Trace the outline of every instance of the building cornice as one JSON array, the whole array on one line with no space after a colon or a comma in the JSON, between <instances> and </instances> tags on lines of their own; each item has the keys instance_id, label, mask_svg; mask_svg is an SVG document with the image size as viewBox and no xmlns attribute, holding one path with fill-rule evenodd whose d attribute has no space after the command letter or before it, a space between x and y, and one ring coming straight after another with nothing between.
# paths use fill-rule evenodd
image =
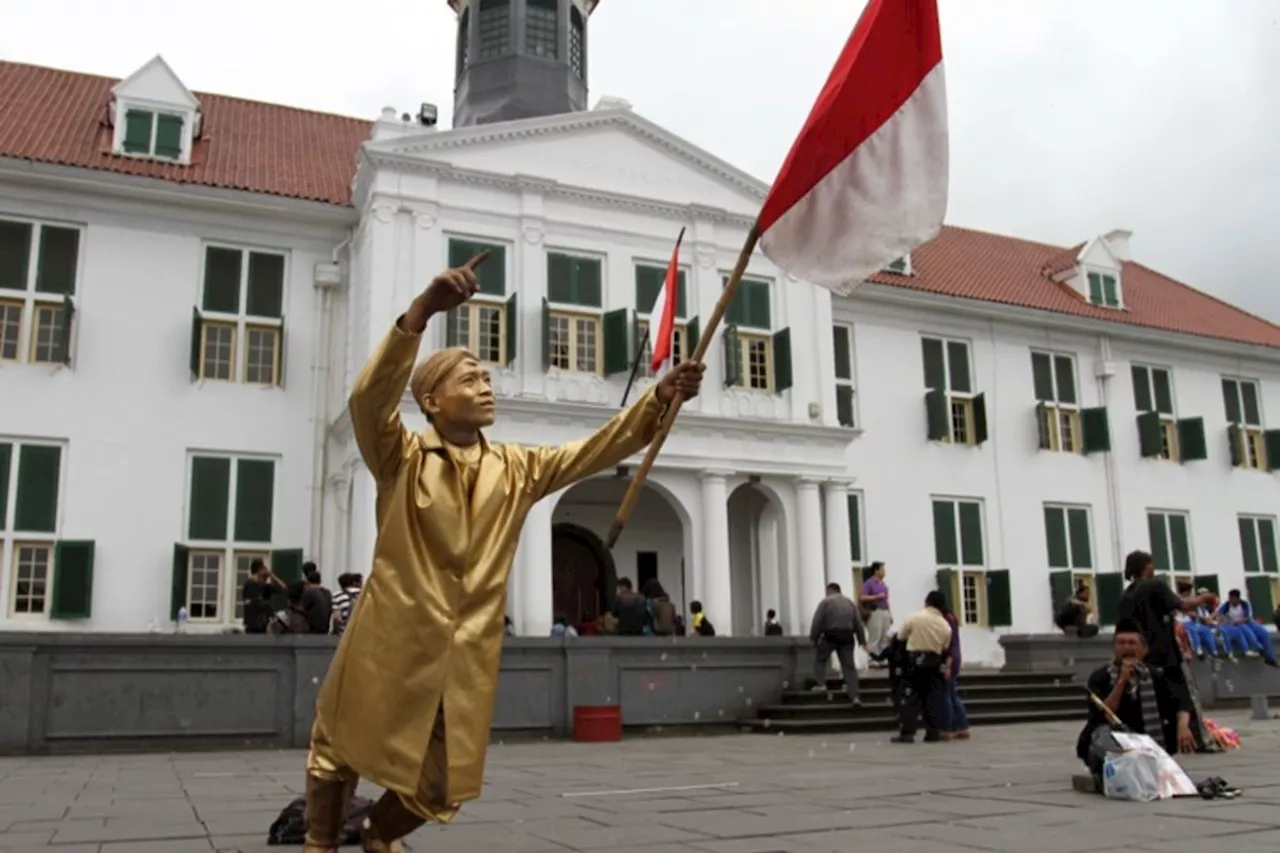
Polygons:
<instances>
[{"instance_id":1,"label":"building cornice","mask_svg":"<svg viewBox=\"0 0 1280 853\"><path fill-rule=\"evenodd\" d=\"M843 320L845 311L855 316L857 301L867 301L886 305L945 312L954 315L1013 324L1022 324L1059 331L1094 336L1106 336L1114 340L1164 348L1173 347L1221 357L1254 359L1265 362L1280 363L1280 350L1269 347L1059 313L1006 304L956 297L868 282L859 287L851 297L832 299L837 319Z\"/></svg>"}]
</instances>

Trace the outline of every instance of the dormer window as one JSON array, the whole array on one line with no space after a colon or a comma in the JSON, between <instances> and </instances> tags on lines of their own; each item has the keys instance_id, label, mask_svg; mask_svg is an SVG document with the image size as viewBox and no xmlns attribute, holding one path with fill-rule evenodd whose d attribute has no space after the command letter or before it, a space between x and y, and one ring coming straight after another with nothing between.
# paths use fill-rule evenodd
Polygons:
<instances>
[{"instance_id":1,"label":"dormer window","mask_svg":"<svg viewBox=\"0 0 1280 853\"><path fill-rule=\"evenodd\" d=\"M117 155L186 164L190 162L194 140L199 132L200 114L198 101L158 55L131 75L113 87L112 122L114 131L112 149Z\"/></svg>"},{"instance_id":2,"label":"dormer window","mask_svg":"<svg viewBox=\"0 0 1280 853\"><path fill-rule=\"evenodd\" d=\"M911 275L911 259L909 254L901 257L895 260L884 268L884 271L900 275Z\"/></svg>"},{"instance_id":3,"label":"dormer window","mask_svg":"<svg viewBox=\"0 0 1280 853\"><path fill-rule=\"evenodd\" d=\"M1089 291L1089 302L1096 306L1114 308L1120 307L1119 290L1119 283L1117 278L1114 274L1099 272L1089 272L1087 276Z\"/></svg>"},{"instance_id":4,"label":"dormer window","mask_svg":"<svg viewBox=\"0 0 1280 853\"><path fill-rule=\"evenodd\" d=\"M125 125L121 148L126 153L176 160L183 159L184 120L182 116L139 109L126 109L125 114Z\"/></svg>"}]
</instances>

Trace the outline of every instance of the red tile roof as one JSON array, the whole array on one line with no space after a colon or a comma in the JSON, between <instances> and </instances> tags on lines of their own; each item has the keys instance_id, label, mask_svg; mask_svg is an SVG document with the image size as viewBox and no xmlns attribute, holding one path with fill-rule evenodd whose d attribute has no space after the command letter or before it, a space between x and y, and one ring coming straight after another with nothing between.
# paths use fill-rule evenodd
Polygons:
<instances>
[{"instance_id":1,"label":"red tile roof","mask_svg":"<svg viewBox=\"0 0 1280 853\"><path fill-rule=\"evenodd\" d=\"M912 276L883 272L873 275L872 282L946 296L997 303L1222 340L1280 348L1280 327L1135 262L1123 262L1121 277L1123 310L1095 307L1067 284L1054 282L1050 277L1070 267L1062 263L1064 256L1074 257L1081 247L1071 249L962 228L947 226L937 238L911 253Z\"/></svg>"},{"instance_id":2,"label":"red tile roof","mask_svg":"<svg viewBox=\"0 0 1280 853\"><path fill-rule=\"evenodd\" d=\"M108 124L111 90L118 80L48 68L0 61L0 157L79 167L213 187L238 190L339 205L351 205L350 190L359 146L371 136L372 122L218 95L195 93L203 116L200 138L196 141L190 166L118 156L112 153L112 130Z\"/></svg>"}]
</instances>

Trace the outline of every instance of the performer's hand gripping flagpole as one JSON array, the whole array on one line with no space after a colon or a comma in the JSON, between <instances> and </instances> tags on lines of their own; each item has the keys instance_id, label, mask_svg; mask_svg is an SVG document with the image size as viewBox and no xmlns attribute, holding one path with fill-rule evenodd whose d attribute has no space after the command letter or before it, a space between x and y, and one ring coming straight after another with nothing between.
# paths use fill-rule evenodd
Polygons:
<instances>
[{"instance_id":1,"label":"performer's hand gripping flagpole","mask_svg":"<svg viewBox=\"0 0 1280 853\"><path fill-rule=\"evenodd\" d=\"M937 0L869 0L767 196L692 357L701 362L727 308L732 301L758 242L773 264L793 276L845 296L878 270L936 236L941 228L947 204L948 156L945 88ZM624 528L684 400L677 394L667 409L658 432L630 484L606 541L612 548Z\"/></svg>"}]
</instances>

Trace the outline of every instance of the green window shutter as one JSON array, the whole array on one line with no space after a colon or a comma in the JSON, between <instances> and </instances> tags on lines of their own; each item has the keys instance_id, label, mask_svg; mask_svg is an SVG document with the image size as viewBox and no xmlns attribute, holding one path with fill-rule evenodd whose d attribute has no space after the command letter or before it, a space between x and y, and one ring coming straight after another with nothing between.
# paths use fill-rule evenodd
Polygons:
<instances>
[{"instance_id":1,"label":"green window shutter","mask_svg":"<svg viewBox=\"0 0 1280 853\"><path fill-rule=\"evenodd\" d=\"M969 349L966 343L954 341L948 341L946 346L947 350L948 375L950 383L949 390L953 392L970 393L973 389L970 373L969 356Z\"/></svg>"},{"instance_id":2,"label":"green window shutter","mask_svg":"<svg viewBox=\"0 0 1280 853\"><path fill-rule=\"evenodd\" d=\"M1261 518L1256 521L1259 549L1261 553L1262 571L1274 574L1280 572L1280 567L1277 563L1277 545L1274 524L1270 518Z\"/></svg>"},{"instance_id":3,"label":"green window shutter","mask_svg":"<svg viewBox=\"0 0 1280 853\"><path fill-rule=\"evenodd\" d=\"M1074 579L1071 571L1067 570L1049 572L1052 613L1054 619L1066 604L1074 592Z\"/></svg>"},{"instance_id":4,"label":"green window shutter","mask_svg":"<svg viewBox=\"0 0 1280 853\"><path fill-rule=\"evenodd\" d=\"M932 338L922 338L922 361L924 377L924 384L927 389L945 391L947 387L945 364L942 341Z\"/></svg>"},{"instance_id":5,"label":"green window shutter","mask_svg":"<svg viewBox=\"0 0 1280 853\"><path fill-rule=\"evenodd\" d=\"M1118 605L1124 589L1123 575L1118 572L1099 573L1095 577L1095 583L1098 612L1098 620L1101 626L1114 626L1118 618Z\"/></svg>"},{"instance_id":6,"label":"green window shutter","mask_svg":"<svg viewBox=\"0 0 1280 853\"><path fill-rule=\"evenodd\" d=\"M1037 402L1035 409L1035 414L1038 443L1038 449L1043 451L1052 450L1052 445L1050 429L1050 413L1047 406L1044 402Z\"/></svg>"},{"instance_id":7,"label":"green window shutter","mask_svg":"<svg viewBox=\"0 0 1280 853\"><path fill-rule=\"evenodd\" d=\"M1066 512L1062 507L1045 506L1043 510L1046 536L1048 567L1053 568L1070 568L1070 562L1068 551Z\"/></svg>"},{"instance_id":8,"label":"green window shutter","mask_svg":"<svg viewBox=\"0 0 1280 853\"><path fill-rule=\"evenodd\" d=\"M190 372L193 380L199 379L201 372L203 317L198 307L193 307L189 358Z\"/></svg>"},{"instance_id":9,"label":"green window shutter","mask_svg":"<svg viewBox=\"0 0 1280 853\"><path fill-rule=\"evenodd\" d=\"M202 307L204 311L239 314L241 303L240 299L242 263L244 253L239 250L211 246L206 248Z\"/></svg>"},{"instance_id":10,"label":"green window shutter","mask_svg":"<svg viewBox=\"0 0 1280 853\"><path fill-rule=\"evenodd\" d=\"M277 319L282 316L285 279L285 259L283 255L255 252L250 252L249 256L246 307L246 314L253 316Z\"/></svg>"},{"instance_id":11,"label":"green window shutter","mask_svg":"<svg viewBox=\"0 0 1280 853\"><path fill-rule=\"evenodd\" d=\"M490 253L486 261L478 268L474 270L479 286L479 293L495 296L506 296L505 274L506 270L506 245L450 238L448 256L448 264L450 268L461 267L473 257L485 251Z\"/></svg>"},{"instance_id":12,"label":"green window shutter","mask_svg":"<svg viewBox=\"0 0 1280 853\"><path fill-rule=\"evenodd\" d=\"M549 301L568 304L573 302L572 269L572 259L564 255L553 253L549 253L547 257L547 297Z\"/></svg>"},{"instance_id":13,"label":"green window shutter","mask_svg":"<svg viewBox=\"0 0 1280 853\"><path fill-rule=\"evenodd\" d=\"M1140 454L1142 458L1158 458L1162 455L1163 445L1163 429L1159 413L1152 411L1147 411L1137 416L1136 420L1139 438Z\"/></svg>"},{"instance_id":14,"label":"green window shutter","mask_svg":"<svg viewBox=\"0 0 1280 853\"><path fill-rule=\"evenodd\" d=\"M55 547L53 594L49 618L58 620L89 619L92 609L95 543L91 541L58 541Z\"/></svg>"},{"instance_id":15,"label":"green window shutter","mask_svg":"<svg viewBox=\"0 0 1280 853\"><path fill-rule=\"evenodd\" d=\"M541 321L542 349L542 359L544 371L549 370L552 363L551 316L551 311L548 299L544 297L542 301Z\"/></svg>"},{"instance_id":16,"label":"green window shutter","mask_svg":"<svg viewBox=\"0 0 1280 853\"><path fill-rule=\"evenodd\" d=\"M1087 277L1089 289L1089 301L1095 305L1102 305L1104 300L1101 277L1098 273L1089 273Z\"/></svg>"},{"instance_id":17,"label":"green window shutter","mask_svg":"<svg viewBox=\"0 0 1280 853\"><path fill-rule=\"evenodd\" d=\"M1083 449L1086 454L1098 452L1109 452L1111 448L1110 442L1108 413L1105 407L1082 409L1081 417L1083 440Z\"/></svg>"},{"instance_id":18,"label":"green window shutter","mask_svg":"<svg viewBox=\"0 0 1280 853\"><path fill-rule=\"evenodd\" d=\"M1032 352L1031 357L1033 376L1033 386L1035 397L1038 401L1055 402L1050 355Z\"/></svg>"},{"instance_id":19,"label":"green window shutter","mask_svg":"<svg viewBox=\"0 0 1280 853\"><path fill-rule=\"evenodd\" d=\"M1174 572L1181 574L1192 574L1192 565L1189 540L1188 521L1187 515L1171 514L1167 516L1172 552L1172 565Z\"/></svg>"},{"instance_id":20,"label":"green window shutter","mask_svg":"<svg viewBox=\"0 0 1280 853\"><path fill-rule=\"evenodd\" d=\"M1266 618L1271 615L1275 607L1272 591L1272 579L1265 576L1254 576L1246 578L1246 585L1249 599L1254 615Z\"/></svg>"},{"instance_id":21,"label":"green window shutter","mask_svg":"<svg viewBox=\"0 0 1280 853\"><path fill-rule=\"evenodd\" d=\"M642 314L649 314L654 307L658 295L663 287L666 271L659 267L648 265L636 265L634 272L635 276L635 310Z\"/></svg>"},{"instance_id":22,"label":"green window shutter","mask_svg":"<svg viewBox=\"0 0 1280 853\"><path fill-rule=\"evenodd\" d=\"M28 286L28 280L33 228L32 224L20 222L0 221L0 289L17 290L25 291Z\"/></svg>"},{"instance_id":23,"label":"green window shutter","mask_svg":"<svg viewBox=\"0 0 1280 853\"><path fill-rule=\"evenodd\" d=\"M1152 401L1150 383L1150 375L1147 368L1134 364L1131 368L1131 374L1134 392L1135 408L1138 412L1149 412L1155 410Z\"/></svg>"},{"instance_id":24,"label":"green window shutter","mask_svg":"<svg viewBox=\"0 0 1280 853\"><path fill-rule=\"evenodd\" d=\"M723 334L724 382L725 387L739 386L742 381L741 356L741 348L737 325L727 325Z\"/></svg>"},{"instance_id":25,"label":"green window shutter","mask_svg":"<svg viewBox=\"0 0 1280 853\"><path fill-rule=\"evenodd\" d=\"M187 605L187 592L190 548L182 544L175 544L173 550L171 583L170 619L176 621L178 617L179 610Z\"/></svg>"},{"instance_id":26,"label":"green window shutter","mask_svg":"<svg viewBox=\"0 0 1280 853\"><path fill-rule=\"evenodd\" d=\"M35 288L38 292L68 295L75 293L80 241L79 229L41 226Z\"/></svg>"},{"instance_id":27,"label":"green window shutter","mask_svg":"<svg viewBox=\"0 0 1280 853\"><path fill-rule=\"evenodd\" d=\"M1197 575L1194 579L1194 585L1196 589L1204 588L1220 596L1220 583L1218 575L1214 574L1208 575Z\"/></svg>"},{"instance_id":28,"label":"green window shutter","mask_svg":"<svg viewBox=\"0 0 1280 853\"><path fill-rule=\"evenodd\" d=\"M1077 403L1075 380L1074 362L1071 358L1064 356L1054 356L1054 369L1058 402L1072 405Z\"/></svg>"},{"instance_id":29,"label":"green window shutter","mask_svg":"<svg viewBox=\"0 0 1280 853\"><path fill-rule=\"evenodd\" d=\"M984 393L979 393L972 400L974 438L975 444L983 444L989 439L987 413Z\"/></svg>"},{"instance_id":30,"label":"green window shutter","mask_svg":"<svg viewBox=\"0 0 1280 853\"><path fill-rule=\"evenodd\" d=\"M993 627L1012 627L1012 612L1011 579L1009 570L995 570L986 573L986 585L988 626Z\"/></svg>"},{"instance_id":31,"label":"green window shutter","mask_svg":"<svg viewBox=\"0 0 1280 853\"><path fill-rule=\"evenodd\" d=\"M1114 276L1102 276L1104 302L1107 307L1117 307L1119 304L1117 282Z\"/></svg>"},{"instance_id":32,"label":"green window shutter","mask_svg":"<svg viewBox=\"0 0 1280 853\"><path fill-rule=\"evenodd\" d=\"M840 325L833 325L833 346L835 375L837 379L852 380L852 357L851 336L849 327Z\"/></svg>"},{"instance_id":33,"label":"green window shutter","mask_svg":"<svg viewBox=\"0 0 1280 853\"><path fill-rule=\"evenodd\" d=\"M756 280L744 280L742 292L746 294L746 303L747 321L742 325L747 325L761 329L772 329L771 312L771 287L769 282Z\"/></svg>"},{"instance_id":34,"label":"green window shutter","mask_svg":"<svg viewBox=\"0 0 1280 853\"><path fill-rule=\"evenodd\" d=\"M602 262L596 259L580 258L573 258L574 304L598 308L602 306Z\"/></svg>"},{"instance_id":35,"label":"green window shutter","mask_svg":"<svg viewBox=\"0 0 1280 853\"><path fill-rule=\"evenodd\" d=\"M1268 471L1280 470L1280 430L1266 430L1264 433L1264 444Z\"/></svg>"},{"instance_id":36,"label":"green window shutter","mask_svg":"<svg viewBox=\"0 0 1280 853\"><path fill-rule=\"evenodd\" d=\"M625 308L604 313L602 320L603 354L603 374L608 376L626 372L630 369L632 356L630 310Z\"/></svg>"},{"instance_id":37,"label":"green window shutter","mask_svg":"<svg viewBox=\"0 0 1280 853\"><path fill-rule=\"evenodd\" d=\"M1226 420L1230 424L1238 424L1243 423L1239 384L1233 379L1222 379L1222 387Z\"/></svg>"},{"instance_id":38,"label":"green window shutter","mask_svg":"<svg viewBox=\"0 0 1280 853\"><path fill-rule=\"evenodd\" d=\"M175 159L181 158L182 152L183 121L182 117L168 114L158 114L156 118L155 155Z\"/></svg>"},{"instance_id":39,"label":"green window shutter","mask_svg":"<svg viewBox=\"0 0 1280 853\"><path fill-rule=\"evenodd\" d=\"M57 361L67 366L71 364L70 350L75 310L74 299L69 295L64 295L61 308L61 324L58 330L57 347Z\"/></svg>"},{"instance_id":40,"label":"green window shutter","mask_svg":"<svg viewBox=\"0 0 1280 853\"><path fill-rule=\"evenodd\" d=\"M9 443L0 443L0 531L5 530L8 517L8 501L10 477L12 466L13 445Z\"/></svg>"},{"instance_id":41,"label":"green window shutter","mask_svg":"<svg viewBox=\"0 0 1280 853\"><path fill-rule=\"evenodd\" d=\"M283 314L280 318L279 337L278 373L276 377L276 385L281 388L285 388L285 379L287 371L286 358L288 351L288 333Z\"/></svg>"},{"instance_id":42,"label":"green window shutter","mask_svg":"<svg viewBox=\"0 0 1280 853\"><path fill-rule=\"evenodd\" d=\"M700 342L700 326L698 317L694 317L688 321L686 325L687 345L687 357L693 359Z\"/></svg>"},{"instance_id":43,"label":"green window shutter","mask_svg":"<svg viewBox=\"0 0 1280 853\"><path fill-rule=\"evenodd\" d=\"M1261 426L1261 419L1257 387L1253 382L1241 382L1241 388L1244 422L1251 426Z\"/></svg>"},{"instance_id":44,"label":"green window shutter","mask_svg":"<svg viewBox=\"0 0 1280 853\"><path fill-rule=\"evenodd\" d=\"M861 526L860 495L850 492L847 496L847 507L848 511L851 561L856 564L861 564L863 560L861 537Z\"/></svg>"},{"instance_id":45,"label":"green window shutter","mask_svg":"<svg viewBox=\"0 0 1280 853\"><path fill-rule=\"evenodd\" d=\"M519 337L518 333L520 314L519 316L518 293L514 293L506 300L504 317L505 325L504 331L506 355L505 366L510 366L516 359L518 355L518 345Z\"/></svg>"},{"instance_id":46,"label":"green window shutter","mask_svg":"<svg viewBox=\"0 0 1280 853\"><path fill-rule=\"evenodd\" d=\"M1245 574L1258 573L1261 569L1259 558L1259 546L1255 519L1248 517L1238 517L1238 530Z\"/></svg>"},{"instance_id":47,"label":"green window shutter","mask_svg":"<svg viewBox=\"0 0 1280 853\"><path fill-rule=\"evenodd\" d=\"M1147 519L1150 547L1153 558L1153 562L1157 571L1166 572L1171 570L1171 565L1166 517L1163 513L1148 513Z\"/></svg>"},{"instance_id":48,"label":"green window shutter","mask_svg":"<svg viewBox=\"0 0 1280 853\"><path fill-rule=\"evenodd\" d=\"M20 532L37 532L52 533L56 531L60 477L61 447L42 445L24 445L20 447L17 474L17 491L14 518L14 530Z\"/></svg>"},{"instance_id":49,"label":"green window shutter","mask_svg":"<svg viewBox=\"0 0 1280 853\"><path fill-rule=\"evenodd\" d=\"M746 324L746 299L744 295L745 282L740 281L738 288L726 309L724 319L727 325L737 326ZM727 277L722 277L722 289L727 287L728 281Z\"/></svg>"},{"instance_id":50,"label":"green window shutter","mask_svg":"<svg viewBox=\"0 0 1280 853\"><path fill-rule=\"evenodd\" d=\"M273 591L272 597L273 605L277 610L282 609L287 605L287 586L302 580L303 551L299 549L283 549L272 551L270 555L270 567L275 576L286 585L286 589Z\"/></svg>"},{"instance_id":51,"label":"green window shutter","mask_svg":"<svg viewBox=\"0 0 1280 853\"><path fill-rule=\"evenodd\" d=\"M1208 459L1206 435L1202 416L1179 419L1176 424L1181 458L1182 462Z\"/></svg>"},{"instance_id":52,"label":"green window shutter","mask_svg":"<svg viewBox=\"0 0 1280 853\"><path fill-rule=\"evenodd\" d=\"M217 457L193 457L191 464L188 535L188 539L220 542L227 541L229 504L231 459Z\"/></svg>"},{"instance_id":53,"label":"green window shutter","mask_svg":"<svg viewBox=\"0 0 1280 853\"><path fill-rule=\"evenodd\" d=\"M950 419L950 407L944 390L939 388L928 391L925 395L925 401L927 421L927 438L931 441L944 441L949 438L951 426Z\"/></svg>"},{"instance_id":54,"label":"green window shutter","mask_svg":"<svg viewBox=\"0 0 1280 853\"><path fill-rule=\"evenodd\" d=\"M122 148L127 153L139 153L150 154L152 150L151 143L153 113L139 110L127 110L125 118L125 132Z\"/></svg>"},{"instance_id":55,"label":"green window shutter","mask_svg":"<svg viewBox=\"0 0 1280 853\"><path fill-rule=\"evenodd\" d=\"M854 389L847 385L836 385L836 412L839 425L846 427L855 427Z\"/></svg>"},{"instance_id":56,"label":"green window shutter","mask_svg":"<svg viewBox=\"0 0 1280 853\"><path fill-rule=\"evenodd\" d=\"M1160 369L1152 369L1151 372L1155 409L1162 414L1169 415L1173 414L1171 383L1170 372Z\"/></svg>"},{"instance_id":57,"label":"green window shutter","mask_svg":"<svg viewBox=\"0 0 1280 853\"><path fill-rule=\"evenodd\" d=\"M453 308L446 312L444 320L445 324L445 339L446 347L454 347L463 345L460 340L459 320L458 320L460 312L469 310L468 306L464 305Z\"/></svg>"},{"instance_id":58,"label":"green window shutter","mask_svg":"<svg viewBox=\"0 0 1280 853\"><path fill-rule=\"evenodd\" d=\"M1229 423L1227 429L1227 434L1230 460L1233 467L1242 467L1244 464L1244 449L1243 445L1245 438L1243 430L1234 423Z\"/></svg>"},{"instance_id":59,"label":"green window shutter","mask_svg":"<svg viewBox=\"0 0 1280 853\"><path fill-rule=\"evenodd\" d=\"M792 353L789 327L772 334L774 378L774 391L780 393L793 387Z\"/></svg>"},{"instance_id":60,"label":"green window shutter","mask_svg":"<svg viewBox=\"0 0 1280 853\"><path fill-rule=\"evenodd\" d=\"M951 501L933 500L932 505L935 546L935 564L939 566L954 566L960 562L955 503Z\"/></svg>"},{"instance_id":61,"label":"green window shutter","mask_svg":"<svg viewBox=\"0 0 1280 853\"><path fill-rule=\"evenodd\" d=\"M959 591L957 580L958 576L956 570L945 568L935 571L935 582L937 590L942 592L949 609L955 610Z\"/></svg>"},{"instance_id":62,"label":"green window shutter","mask_svg":"<svg viewBox=\"0 0 1280 853\"><path fill-rule=\"evenodd\" d=\"M270 542L272 538L274 495L274 460L238 459L237 464L237 479L235 507L234 539L238 542Z\"/></svg>"},{"instance_id":63,"label":"green window shutter","mask_svg":"<svg viewBox=\"0 0 1280 853\"><path fill-rule=\"evenodd\" d=\"M1092 560L1091 537L1088 511L1082 508L1070 508L1066 513L1071 551L1071 567L1077 569L1087 569L1092 568Z\"/></svg>"},{"instance_id":64,"label":"green window shutter","mask_svg":"<svg viewBox=\"0 0 1280 853\"><path fill-rule=\"evenodd\" d=\"M961 549L961 562L967 566L980 566L985 565L980 504L972 502L958 502Z\"/></svg>"}]
</instances>

